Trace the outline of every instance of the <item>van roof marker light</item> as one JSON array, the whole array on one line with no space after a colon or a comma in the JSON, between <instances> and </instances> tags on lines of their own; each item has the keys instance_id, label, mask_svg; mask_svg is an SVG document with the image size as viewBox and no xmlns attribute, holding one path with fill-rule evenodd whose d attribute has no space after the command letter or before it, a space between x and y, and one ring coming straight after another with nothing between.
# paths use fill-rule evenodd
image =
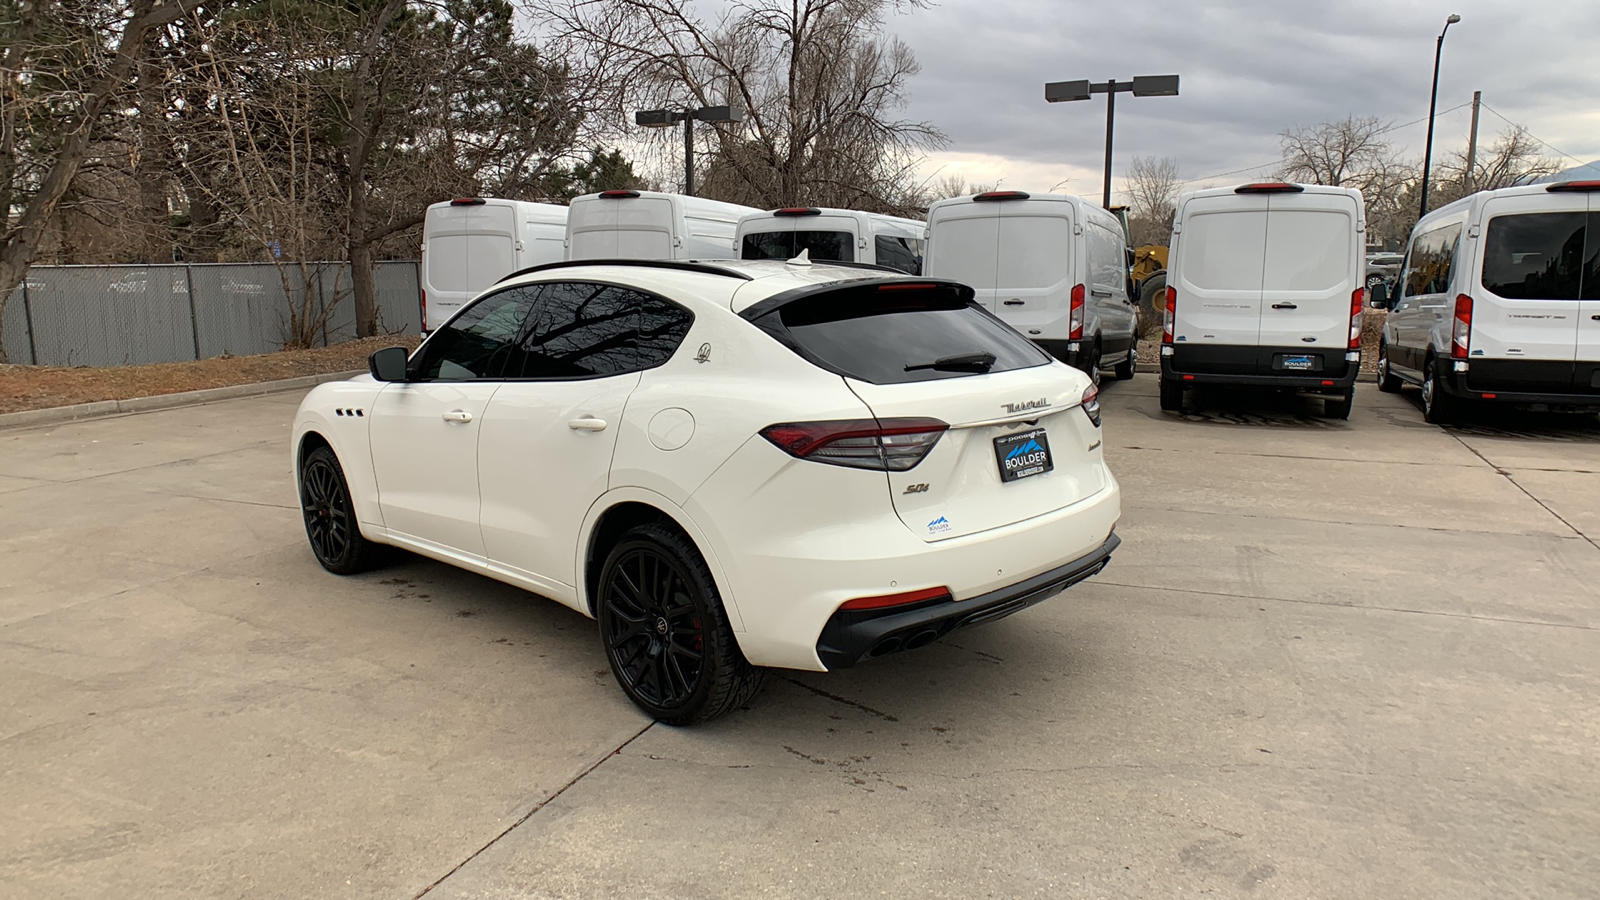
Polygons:
<instances>
[{"instance_id":1,"label":"van roof marker light","mask_svg":"<svg viewBox=\"0 0 1600 900\"><path fill-rule=\"evenodd\" d=\"M1264 182L1247 184L1235 188L1235 193L1242 194L1269 193L1299 193L1304 191L1304 186L1285 182Z\"/></svg>"},{"instance_id":2,"label":"van roof marker light","mask_svg":"<svg viewBox=\"0 0 1600 900\"><path fill-rule=\"evenodd\" d=\"M612 199L637 198L640 196L639 192L634 190L607 190L599 193L599 197Z\"/></svg>"},{"instance_id":3,"label":"van roof marker light","mask_svg":"<svg viewBox=\"0 0 1600 900\"><path fill-rule=\"evenodd\" d=\"M1562 182L1549 185L1546 189L1549 192L1591 192L1600 191L1600 180L1585 180L1581 181Z\"/></svg>"},{"instance_id":4,"label":"van roof marker light","mask_svg":"<svg viewBox=\"0 0 1600 900\"><path fill-rule=\"evenodd\" d=\"M472 197L465 197L463 198L455 198L450 201L450 206L474 206L485 205L486 201L482 198Z\"/></svg>"},{"instance_id":5,"label":"van roof marker light","mask_svg":"<svg viewBox=\"0 0 1600 900\"><path fill-rule=\"evenodd\" d=\"M818 208L812 207L787 207L771 211L774 216L787 217L810 216L820 215L822 211Z\"/></svg>"},{"instance_id":6,"label":"van roof marker light","mask_svg":"<svg viewBox=\"0 0 1600 900\"><path fill-rule=\"evenodd\" d=\"M994 202L1014 200L1029 200L1030 194L1020 191L992 191L978 194L972 198L974 202Z\"/></svg>"}]
</instances>

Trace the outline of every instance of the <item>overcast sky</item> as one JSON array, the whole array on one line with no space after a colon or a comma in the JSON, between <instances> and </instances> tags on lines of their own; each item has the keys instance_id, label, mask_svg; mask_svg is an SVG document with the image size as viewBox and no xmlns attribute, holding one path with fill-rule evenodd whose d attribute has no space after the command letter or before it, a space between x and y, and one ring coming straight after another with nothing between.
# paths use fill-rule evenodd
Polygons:
<instances>
[{"instance_id":1,"label":"overcast sky","mask_svg":"<svg viewBox=\"0 0 1600 900\"><path fill-rule=\"evenodd\" d=\"M1427 117L1435 40L1449 13L1463 16L1445 39L1434 155L1466 144L1471 114L1464 106L1479 89L1487 106L1529 129L1536 137L1586 162L1600 157L1600 0L1445 0L1441 2L1225 0L943 0L936 6L891 17L887 28L911 45L923 69L910 83L907 118L931 122L951 137L948 148L931 154L923 171L1023 189L1059 191L1099 197L1104 146L1105 98L1046 105L1042 87L1046 81L1180 74L1181 96L1136 98L1118 94L1114 169L1119 178L1134 155L1176 157L1183 178L1228 185L1271 173L1274 165L1231 175L1232 170L1275 163L1280 155L1277 133L1290 126L1372 114L1397 125ZM1426 123L1417 123L1388 135L1420 161ZM1507 123L1486 109L1480 123L1480 144L1491 142Z\"/></svg>"}]
</instances>

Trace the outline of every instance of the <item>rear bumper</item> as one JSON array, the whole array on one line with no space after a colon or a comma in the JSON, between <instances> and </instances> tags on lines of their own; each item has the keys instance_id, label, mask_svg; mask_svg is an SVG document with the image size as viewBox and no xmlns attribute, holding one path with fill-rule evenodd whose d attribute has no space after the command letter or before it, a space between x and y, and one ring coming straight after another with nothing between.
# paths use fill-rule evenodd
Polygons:
<instances>
[{"instance_id":1,"label":"rear bumper","mask_svg":"<svg viewBox=\"0 0 1600 900\"><path fill-rule=\"evenodd\" d=\"M1465 399L1520 405L1536 405L1582 409L1600 409L1600 364L1584 361L1575 363L1543 360L1477 360L1447 362L1443 386L1447 393ZM1466 370L1456 368L1463 362Z\"/></svg>"},{"instance_id":2,"label":"rear bumper","mask_svg":"<svg viewBox=\"0 0 1600 900\"><path fill-rule=\"evenodd\" d=\"M1323 392L1335 392L1352 386L1360 370L1359 351L1289 347L1165 344L1161 350L1162 379L1195 384L1221 384L1271 387ZM1307 356L1315 368L1306 370L1284 368L1284 357Z\"/></svg>"},{"instance_id":3,"label":"rear bumper","mask_svg":"<svg viewBox=\"0 0 1600 900\"><path fill-rule=\"evenodd\" d=\"M850 667L863 659L924 646L959 628L997 620L1057 595L1065 589L1096 574L1106 566L1121 540L1113 533L1096 550L1066 564L1005 587L961 601L944 601L904 611L836 611L824 626L815 648L819 659L830 670Z\"/></svg>"}]
</instances>

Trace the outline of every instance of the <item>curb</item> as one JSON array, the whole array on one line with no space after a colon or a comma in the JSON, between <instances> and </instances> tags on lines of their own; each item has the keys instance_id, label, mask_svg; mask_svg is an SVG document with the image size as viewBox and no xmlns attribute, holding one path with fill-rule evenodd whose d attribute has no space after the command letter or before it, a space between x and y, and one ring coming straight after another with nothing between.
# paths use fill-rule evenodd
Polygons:
<instances>
[{"instance_id":1,"label":"curb","mask_svg":"<svg viewBox=\"0 0 1600 900\"><path fill-rule=\"evenodd\" d=\"M0 414L0 429L62 423L85 419L186 407L226 400L257 396L311 387L330 381L344 380L365 373L365 369L279 380L120 400L109 400L66 406Z\"/></svg>"}]
</instances>

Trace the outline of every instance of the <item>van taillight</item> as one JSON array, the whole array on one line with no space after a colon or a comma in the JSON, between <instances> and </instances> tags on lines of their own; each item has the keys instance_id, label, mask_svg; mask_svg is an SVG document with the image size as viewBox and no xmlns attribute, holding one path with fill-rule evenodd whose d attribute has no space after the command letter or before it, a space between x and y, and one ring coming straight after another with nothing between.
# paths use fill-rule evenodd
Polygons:
<instances>
[{"instance_id":1,"label":"van taillight","mask_svg":"<svg viewBox=\"0 0 1600 900\"><path fill-rule=\"evenodd\" d=\"M1177 294L1175 287L1167 286L1163 323L1163 344L1172 344L1175 324L1175 313Z\"/></svg>"},{"instance_id":2,"label":"van taillight","mask_svg":"<svg viewBox=\"0 0 1600 900\"><path fill-rule=\"evenodd\" d=\"M1298 193L1304 191L1304 187L1297 184L1282 182L1268 182L1246 184L1235 188L1235 192L1239 194L1272 193Z\"/></svg>"},{"instance_id":3,"label":"van taillight","mask_svg":"<svg viewBox=\"0 0 1600 900\"><path fill-rule=\"evenodd\" d=\"M1014 200L1025 200L1030 198L1030 193L1019 191L992 191L975 195L972 199L975 202L996 202Z\"/></svg>"},{"instance_id":4,"label":"van taillight","mask_svg":"<svg viewBox=\"0 0 1600 900\"><path fill-rule=\"evenodd\" d=\"M420 301L420 310L421 314L422 330L427 331L426 294L425 289L419 289Z\"/></svg>"},{"instance_id":5,"label":"van taillight","mask_svg":"<svg viewBox=\"0 0 1600 900\"><path fill-rule=\"evenodd\" d=\"M873 419L820 421L776 424L761 430L760 434L775 446L794 457L828 464L881 471L906 471L915 467L931 450L949 426L946 422L930 418L886 418Z\"/></svg>"},{"instance_id":6,"label":"van taillight","mask_svg":"<svg viewBox=\"0 0 1600 900\"><path fill-rule=\"evenodd\" d=\"M812 216L821 214L821 209L812 207L790 207L775 210L771 213L775 216L784 217Z\"/></svg>"},{"instance_id":7,"label":"van taillight","mask_svg":"<svg viewBox=\"0 0 1600 900\"><path fill-rule=\"evenodd\" d=\"M1468 358L1472 319L1473 300L1469 295L1461 294L1456 299L1452 335L1451 357L1458 359Z\"/></svg>"},{"instance_id":8,"label":"van taillight","mask_svg":"<svg viewBox=\"0 0 1600 900\"><path fill-rule=\"evenodd\" d=\"M1070 297L1069 326L1069 340L1082 340L1085 321L1085 312L1084 308L1086 292L1083 283L1073 286Z\"/></svg>"},{"instance_id":9,"label":"van taillight","mask_svg":"<svg viewBox=\"0 0 1600 900\"><path fill-rule=\"evenodd\" d=\"M456 198L451 200L450 203L453 206L474 206L485 205L486 201L481 198L470 197L468 198Z\"/></svg>"},{"instance_id":10,"label":"van taillight","mask_svg":"<svg viewBox=\"0 0 1600 900\"><path fill-rule=\"evenodd\" d=\"M617 190L608 190L600 192L598 196L602 198L614 199L637 198L640 196L639 191L615 189Z\"/></svg>"},{"instance_id":11,"label":"van taillight","mask_svg":"<svg viewBox=\"0 0 1600 900\"><path fill-rule=\"evenodd\" d=\"M1366 294L1365 286L1353 291L1351 299L1351 317L1350 322L1349 349L1360 349L1361 344L1362 318L1364 310Z\"/></svg>"}]
</instances>

